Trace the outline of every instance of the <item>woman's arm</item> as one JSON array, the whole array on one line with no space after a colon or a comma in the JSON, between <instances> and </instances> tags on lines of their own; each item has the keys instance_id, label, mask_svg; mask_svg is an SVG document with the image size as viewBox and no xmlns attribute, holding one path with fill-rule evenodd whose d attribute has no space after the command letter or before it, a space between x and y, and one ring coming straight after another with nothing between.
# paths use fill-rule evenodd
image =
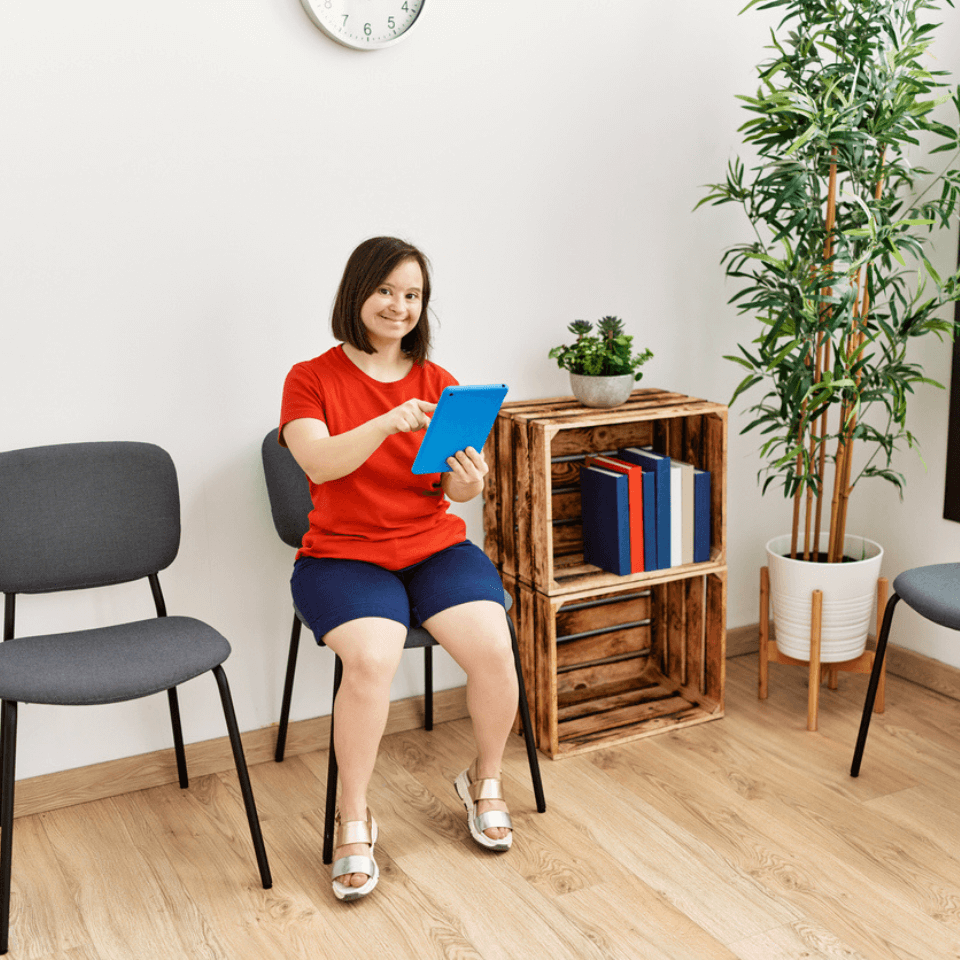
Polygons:
<instances>
[{"instance_id":1,"label":"woman's arm","mask_svg":"<svg viewBox=\"0 0 960 960\"><path fill-rule=\"evenodd\" d=\"M449 500L456 502L466 502L478 496L483 490L485 475L490 471L482 452L478 452L472 447L468 447L465 451L461 451L446 460L452 471L443 473L441 481L443 491Z\"/></svg>"},{"instance_id":2,"label":"woman's arm","mask_svg":"<svg viewBox=\"0 0 960 960\"><path fill-rule=\"evenodd\" d=\"M346 476L363 464L379 447L387 437L395 433L416 431L426 426L437 404L412 399L380 416L342 434L331 436L324 421L312 418L302 418L290 421L283 427L283 438L297 462L313 483L320 484Z\"/></svg>"}]
</instances>

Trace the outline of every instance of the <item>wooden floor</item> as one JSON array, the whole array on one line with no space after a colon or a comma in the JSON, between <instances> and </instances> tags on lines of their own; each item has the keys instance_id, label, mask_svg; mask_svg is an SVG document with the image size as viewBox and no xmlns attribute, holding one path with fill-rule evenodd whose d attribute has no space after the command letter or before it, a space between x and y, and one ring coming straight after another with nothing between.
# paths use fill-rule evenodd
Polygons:
<instances>
[{"instance_id":1,"label":"wooden floor","mask_svg":"<svg viewBox=\"0 0 960 960\"><path fill-rule=\"evenodd\" d=\"M822 691L820 732L807 733L804 671L772 665L770 700L757 702L755 659L746 657L728 661L727 716L721 720L562 761L541 761L549 811L536 814L521 739L511 737L504 777L518 838L507 855L489 854L472 845L450 780L471 758L467 721L389 737L381 751L371 801L383 832L377 853L383 876L374 896L349 906L335 901L320 855L325 752L253 767L252 774L275 881L272 891L260 889L235 779L227 774L200 778L186 792L170 786L20 819L16 823L11 957L44 960L172 960L330 958L513 958L661 960L792 960L810 958L945 960L960 957L960 703L890 677L886 713L872 728L860 779L847 775L867 678L842 675L839 691Z\"/></svg>"}]
</instances>

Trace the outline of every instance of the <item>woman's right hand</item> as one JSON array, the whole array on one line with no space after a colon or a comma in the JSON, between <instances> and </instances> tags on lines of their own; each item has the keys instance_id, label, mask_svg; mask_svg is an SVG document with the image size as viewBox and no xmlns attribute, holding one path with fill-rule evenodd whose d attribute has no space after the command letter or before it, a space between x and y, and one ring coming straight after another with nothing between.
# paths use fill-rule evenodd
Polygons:
<instances>
[{"instance_id":1,"label":"woman's right hand","mask_svg":"<svg viewBox=\"0 0 960 960\"><path fill-rule=\"evenodd\" d=\"M414 432L427 426L437 405L417 399L411 399L378 418L387 435L406 432Z\"/></svg>"}]
</instances>

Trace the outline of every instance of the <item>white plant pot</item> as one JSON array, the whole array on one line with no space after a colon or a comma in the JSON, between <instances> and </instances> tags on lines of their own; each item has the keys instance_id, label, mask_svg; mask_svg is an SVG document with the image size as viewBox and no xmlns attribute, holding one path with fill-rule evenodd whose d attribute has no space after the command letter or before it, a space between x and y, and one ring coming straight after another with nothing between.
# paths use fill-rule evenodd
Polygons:
<instances>
[{"instance_id":1,"label":"white plant pot","mask_svg":"<svg viewBox=\"0 0 960 960\"><path fill-rule=\"evenodd\" d=\"M607 408L619 406L627 400L632 392L635 381L633 374L610 376L594 376L580 375L570 372L569 376L572 392L579 401L586 406L598 408Z\"/></svg>"},{"instance_id":2,"label":"white plant pot","mask_svg":"<svg viewBox=\"0 0 960 960\"><path fill-rule=\"evenodd\" d=\"M872 622L883 551L879 544L861 537L846 536L843 555L857 559L853 562L833 563L816 563L790 559L791 535L771 539L766 547L770 580L771 601L777 648L784 654L798 660L809 661L812 593L817 589L823 593L820 660L824 663L842 662L860 656L865 648L867 636ZM826 553L828 546L829 534L821 534L820 551Z\"/></svg>"}]
</instances>

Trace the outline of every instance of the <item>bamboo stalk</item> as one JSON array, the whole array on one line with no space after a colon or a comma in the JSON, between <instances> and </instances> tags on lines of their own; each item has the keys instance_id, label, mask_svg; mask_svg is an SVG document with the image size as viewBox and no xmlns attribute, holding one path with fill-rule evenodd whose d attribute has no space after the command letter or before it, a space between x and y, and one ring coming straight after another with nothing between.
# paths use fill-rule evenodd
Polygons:
<instances>
[{"instance_id":1,"label":"bamboo stalk","mask_svg":"<svg viewBox=\"0 0 960 960\"><path fill-rule=\"evenodd\" d=\"M811 552L811 531L814 490L808 486L807 490L805 519L804 550L803 560L809 561ZM819 440L818 429L818 421L814 420L810 426L810 437L809 460L812 465L815 461L817 444ZM818 337L814 379L815 383L819 383L822 377L823 339L822 332ZM813 550L814 556L818 551L816 543L814 543Z\"/></svg>"},{"instance_id":2,"label":"bamboo stalk","mask_svg":"<svg viewBox=\"0 0 960 960\"><path fill-rule=\"evenodd\" d=\"M801 504L802 487L799 485L794 494L794 501L791 544L791 559L797 559L799 527ZM802 450L797 456L795 471L798 475L802 469ZM802 426L798 431L798 442L802 448L803 438ZM805 402L802 409L801 420L806 408Z\"/></svg>"},{"instance_id":3,"label":"bamboo stalk","mask_svg":"<svg viewBox=\"0 0 960 960\"><path fill-rule=\"evenodd\" d=\"M827 412L825 408L819 419L819 424L813 423L811 433L811 464L815 457L815 442L819 447L819 461L817 469L817 482L815 516L813 536L813 560L819 561L819 546L822 518L822 508L826 451L826 444L825 440L828 422ZM824 262L829 265L832 273L832 262L834 254L834 235L836 219L837 173L836 157L838 153L838 147L834 146L831 151L832 160L829 169L826 221L826 236L824 246ZM830 364L830 340L821 330L817 350L817 367L815 379L818 384L821 380L824 371ZM832 317L832 307L827 306L824 311L826 318ZM832 296L832 286L824 289L825 296ZM808 514L807 535L809 538L809 522L810 502L808 497Z\"/></svg>"},{"instance_id":4,"label":"bamboo stalk","mask_svg":"<svg viewBox=\"0 0 960 960\"><path fill-rule=\"evenodd\" d=\"M845 455L839 519L835 549L836 556L834 562L842 561L850 487L853 439L852 434L856 424L856 414L851 410L849 425L844 422L843 429L845 435L849 440L845 447ZM855 310L855 318L854 328L851 332L848 359L858 354L866 339L865 332L870 305L869 284L869 264L864 268L862 287L858 294L859 310ZM880 175L875 187L874 196L876 201L880 200L883 192L884 180L882 173L885 160L885 146L880 151L879 163ZM861 374L857 373L855 380L858 388ZM860 284L860 275L858 270L857 281Z\"/></svg>"},{"instance_id":5,"label":"bamboo stalk","mask_svg":"<svg viewBox=\"0 0 960 960\"><path fill-rule=\"evenodd\" d=\"M840 506L840 488L844 475L847 449L844 428L848 414L848 405L845 401L841 407L841 433L838 439L838 444L834 467L834 484L831 505L830 523L828 543L828 562L835 562Z\"/></svg>"},{"instance_id":6,"label":"bamboo stalk","mask_svg":"<svg viewBox=\"0 0 960 960\"><path fill-rule=\"evenodd\" d=\"M806 499L803 559L808 562L811 558L811 540L813 511L814 507L813 503L814 491L808 485ZM816 422L811 424L810 435L809 457L811 465L815 459L817 439L816 428Z\"/></svg>"},{"instance_id":7,"label":"bamboo stalk","mask_svg":"<svg viewBox=\"0 0 960 960\"><path fill-rule=\"evenodd\" d=\"M844 467L844 474L842 479L837 541L835 549L836 553L835 562L842 562L844 554L846 522L849 499L849 489L852 459L852 442L851 440Z\"/></svg>"},{"instance_id":8,"label":"bamboo stalk","mask_svg":"<svg viewBox=\"0 0 960 960\"><path fill-rule=\"evenodd\" d=\"M797 559L801 508L803 497L803 485L798 485L793 496L794 500L791 539L791 559ZM795 476L799 476L803 469L804 421L809 401L805 400L801 407L800 423L797 429L797 442L798 452L794 470ZM807 560L808 545L805 537L803 560ZM809 356L805 362L806 367L810 366ZM815 268L811 268L811 273L815 273Z\"/></svg>"},{"instance_id":9,"label":"bamboo stalk","mask_svg":"<svg viewBox=\"0 0 960 960\"><path fill-rule=\"evenodd\" d=\"M845 527L841 521L845 519L844 496L849 478L849 464L852 448L852 428L851 421L854 415L851 405L845 401L841 406L841 416L835 465L833 498L831 504L831 520L828 551L828 563L841 562ZM859 333L860 271L858 271L855 280L858 290L853 311L853 325L843 348L845 363L849 366L850 359L854 354Z\"/></svg>"},{"instance_id":10,"label":"bamboo stalk","mask_svg":"<svg viewBox=\"0 0 960 960\"><path fill-rule=\"evenodd\" d=\"M815 550L819 558L819 546L821 531L824 479L826 464L826 442L828 419L827 407L820 417L819 441L820 445L818 471L818 486L814 534ZM828 368L830 361L830 339L824 337L824 369Z\"/></svg>"}]
</instances>

